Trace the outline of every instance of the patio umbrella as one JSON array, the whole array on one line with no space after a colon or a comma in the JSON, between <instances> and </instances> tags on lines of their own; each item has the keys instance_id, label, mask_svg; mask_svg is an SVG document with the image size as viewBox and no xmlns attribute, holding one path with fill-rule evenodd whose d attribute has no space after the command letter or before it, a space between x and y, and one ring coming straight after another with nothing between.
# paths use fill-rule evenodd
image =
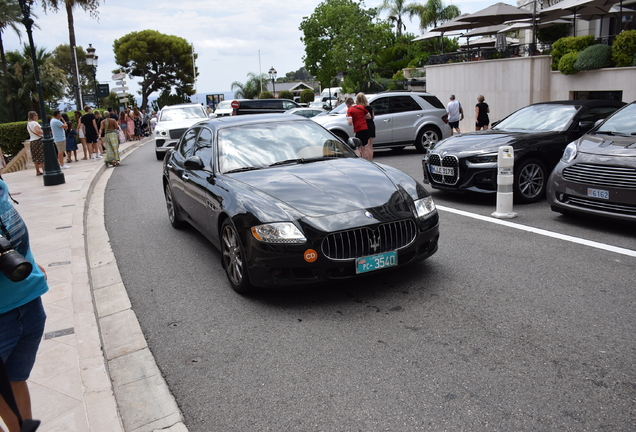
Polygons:
<instances>
[{"instance_id":1,"label":"patio umbrella","mask_svg":"<svg viewBox=\"0 0 636 432\"><path fill-rule=\"evenodd\" d=\"M471 24L463 22L459 22L458 19L462 17L468 16L470 14L462 14L460 16L450 20L432 29L431 32L440 32L442 36L447 33L454 31L463 30L468 30L474 28ZM442 40L442 54L443 52L443 38Z\"/></svg>"},{"instance_id":2,"label":"patio umbrella","mask_svg":"<svg viewBox=\"0 0 636 432\"><path fill-rule=\"evenodd\" d=\"M528 29L533 27L533 23L530 19L530 21L519 22L513 23L507 26L497 33L505 33L513 31L520 29ZM557 24L570 24L573 22L569 19L557 19L552 21L536 22L537 28L542 28L551 26Z\"/></svg>"},{"instance_id":3,"label":"patio umbrella","mask_svg":"<svg viewBox=\"0 0 636 432\"><path fill-rule=\"evenodd\" d=\"M539 12L540 17L546 20L550 20L573 14L574 16L574 35L576 35L576 20L577 14L581 15L596 14L607 14L613 5L617 4L621 0L563 0L553 6L543 9Z\"/></svg>"},{"instance_id":4,"label":"patio umbrella","mask_svg":"<svg viewBox=\"0 0 636 432\"><path fill-rule=\"evenodd\" d=\"M496 25L494 26L490 26L477 28L469 31L469 32L463 34L462 37L468 37L488 35L492 35L511 27L507 25Z\"/></svg>"},{"instance_id":5,"label":"patio umbrella","mask_svg":"<svg viewBox=\"0 0 636 432\"><path fill-rule=\"evenodd\" d=\"M443 37L445 33L448 36L452 36L461 34L461 31L457 31L457 30L447 32L443 32L432 30L429 31L413 39L412 40L412 41L416 41L433 39L439 37Z\"/></svg>"},{"instance_id":6,"label":"patio umbrella","mask_svg":"<svg viewBox=\"0 0 636 432\"><path fill-rule=\"evenodd\" d=\"M507 21L511 21L533 17L533 12L504 3L497 3L467 16L458 17L457 21L470 23L477 27L492 25L500 25Z\"/></svg>"},{"instance_id":7,"label":"patio umbrella","mask_svg":"<svg viewBox=\"0 0 636 432\"><path fill-rule=\"evenodd\" d=\"M466 43L460 44L460 46L465 47L477 47L492 46L494 47L497 41L497 37L484 37L476 39L470 42L470 46ZM514 38L507 37L505 40L507 45L518 44L519 40Z\"/></svg>"}]
</instances>

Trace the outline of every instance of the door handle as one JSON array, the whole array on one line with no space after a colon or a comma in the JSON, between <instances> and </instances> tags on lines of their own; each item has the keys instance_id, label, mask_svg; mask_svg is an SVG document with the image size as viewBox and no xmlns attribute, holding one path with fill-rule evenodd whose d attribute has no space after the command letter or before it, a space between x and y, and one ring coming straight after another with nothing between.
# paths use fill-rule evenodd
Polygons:
<instances>
[{"instance_id":1,"label":"door handle","mask_svg":"<svg viewBox=\"0 0 636 432\"><path fill-rule=\"evenodd\" d=\"M166 166L167 168L172 169L173 167L173 165L169 163L167 163Z\"/></svg>"},{"instance_id":2,"label":"door handle","mask_svg":"<svg viewBox=\"0 0 636 432\"><path fill-rule=\"evenodd\" d=\"M182 173L182 178L184 181L188 181L190 179L188 175L184 173L183 175Z\"/></svg>"},{"instance_id":3,"label":"door handle","mask_svg":"<svg viewBox=\"0 0 636 432\"><path fill-rule=\"evenodd\" d=\"M385 119L382 121L386 123L390 122L390 119Z\"/></svg>"}]
</instances>

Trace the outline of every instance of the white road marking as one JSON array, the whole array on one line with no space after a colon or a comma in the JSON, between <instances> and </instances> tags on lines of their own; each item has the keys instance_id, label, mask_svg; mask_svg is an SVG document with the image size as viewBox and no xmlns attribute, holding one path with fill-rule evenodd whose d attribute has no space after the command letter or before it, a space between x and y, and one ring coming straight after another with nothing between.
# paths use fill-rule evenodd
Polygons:
<instances>
[{"instance_id":1,"label":"white road marking","mask_svg":"<svg viewBox=\"0 0 636 432\"><path fill-rule=\"evenodd\" d=\"M541 235L579 244L628 256L636 257L636 251L624 248L614 246L598 242L587 240L542 229L523 225L495 218L468 212L444 206L436 205L437 209L488 222Z\"/></svg>"}]
</instances>

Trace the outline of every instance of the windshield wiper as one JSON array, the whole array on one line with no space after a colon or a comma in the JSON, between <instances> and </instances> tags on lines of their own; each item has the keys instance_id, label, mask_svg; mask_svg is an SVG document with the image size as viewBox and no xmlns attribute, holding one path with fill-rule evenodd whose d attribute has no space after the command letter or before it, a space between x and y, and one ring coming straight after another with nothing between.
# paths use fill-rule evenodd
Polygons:
<instances>
[{"instance_id":1,"label":"windshield wiper","mask_svg":"<svg viewBox=\"0 0 636 432\"><path fill-rule=\"evenodd\" d=\"M224 172L224 174L234 173L250 171L255 170L259 170L263 168L261 167L255 167L251 166L253 167L244 167L238 168L228 171Z\"/></svg>"},{"instance_id":2,"label":"windshield wiper","mask_svg":"<svg viewBox=\"0 0 636 432\"><path fill-rule=\"evenodd\" d=\"M315 162L325 160L337 158L337 156L320 156L322 157L305 158L301 158L285 160L276 162L269 165L271 167L288 164L303 164Z\"/></svg>"}]
</instances>

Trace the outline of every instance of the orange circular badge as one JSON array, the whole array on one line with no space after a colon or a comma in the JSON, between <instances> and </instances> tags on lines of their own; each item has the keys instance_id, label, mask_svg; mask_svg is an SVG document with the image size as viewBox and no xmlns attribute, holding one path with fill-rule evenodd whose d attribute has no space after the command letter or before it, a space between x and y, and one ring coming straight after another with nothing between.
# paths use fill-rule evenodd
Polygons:
<instances>
[{"instance_id":1,"label":"orange circular badge","mask_svg":"<svg viewBox=\"0 0 636 432\"><path fill-rule=\"evenodd\" d=\"M318 256L317 252L316 251L312 249L309 249L304 252L304 257L305 261L310 262L314 262L317 260Z\"/></svg>"}]
</instances>

